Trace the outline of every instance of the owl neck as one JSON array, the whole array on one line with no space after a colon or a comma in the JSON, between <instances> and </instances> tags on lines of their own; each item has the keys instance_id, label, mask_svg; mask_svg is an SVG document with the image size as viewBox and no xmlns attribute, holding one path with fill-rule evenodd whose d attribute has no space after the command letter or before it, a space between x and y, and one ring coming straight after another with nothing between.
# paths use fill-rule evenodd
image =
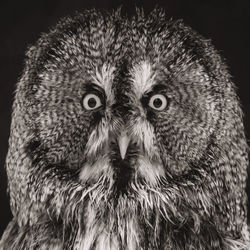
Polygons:
<instances>
[{"instance_id":1,"label":"owl neck","mask_svg":"<svg viewBox=\"0 0 250 250\"><path fill-rule=\"evenodd\" d=\"M195 249L205 249L214 242L223 249L223 245L227 244L224 235L211 222L211 218L193 208L193 203L197 198L190 199L190 204L184 201L183 193L195 191L188 187L184 190L178 189L174 186L164 184L159 187L151 187L144 183L135 183L131 184L126 193L117 192L116 188L103 180L102 184L93 187L86 197L86 204L84 214L84 225L79 225L75 242L76 249L126 249L130 250L141 249L185 249L185 246L193 245ZM199 196L205 195L200 191Z\"/></svg>"}]
</instances>

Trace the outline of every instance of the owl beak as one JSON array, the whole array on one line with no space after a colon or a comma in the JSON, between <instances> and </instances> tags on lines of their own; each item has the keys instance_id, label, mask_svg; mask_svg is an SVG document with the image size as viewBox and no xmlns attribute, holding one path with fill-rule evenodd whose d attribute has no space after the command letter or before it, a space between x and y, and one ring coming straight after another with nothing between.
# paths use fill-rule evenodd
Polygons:
<instances>
[{"instance_id":1,"label":"owl beak","mask_svg":"<svg viewBox=\"0 0 250 250\"><path fill-rule=\"evenodd\" d=\"M130 138L128 137L126 132L122 132L118 139L118 143L120 151L121 158L124 159L126 154L127 149L130 141Z\"/></svg>"}]
</instances>

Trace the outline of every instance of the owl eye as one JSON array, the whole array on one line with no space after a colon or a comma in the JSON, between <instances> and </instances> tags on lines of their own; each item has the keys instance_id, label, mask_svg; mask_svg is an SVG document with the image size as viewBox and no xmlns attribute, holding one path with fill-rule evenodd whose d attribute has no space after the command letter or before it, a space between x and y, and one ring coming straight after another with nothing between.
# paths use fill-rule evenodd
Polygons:
<instances>
[{"instance_id":1,"label":"owl eye","mask_svg":"<svg viewBox=\"0 0 250 250\"><path fill-rule=\"evenodd\" d=\"M156 94L152 96L151 97L148 104L150 107L156 110L160 111L164 110L167 106L168 102L166 97L164 95L160 94Z\"/></svg>"},{"instance_id":2,"label":"owl eye","mask_svg":"<svg viewBox=\"0 0 250 250\"><path fill-rule=\"evenodd\" d=\"M87 110L93 110L98 108L98 107L102 106L101 99L95 94L87 94L83 99L83 107Z\"/></svg>"}]
</instances>

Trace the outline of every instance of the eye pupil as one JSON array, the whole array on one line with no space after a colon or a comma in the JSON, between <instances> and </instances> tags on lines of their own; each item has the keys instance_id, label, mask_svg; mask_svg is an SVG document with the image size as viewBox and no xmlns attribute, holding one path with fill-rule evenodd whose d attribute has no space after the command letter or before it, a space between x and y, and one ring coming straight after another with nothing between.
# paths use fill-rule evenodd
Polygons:
<instances>
[{"instance_id":1,"label":"eye pupil","mask_svg":"<svg viewBox=\"0 0 250 250\"><path fill-rule=\"evenodd\" d=\"M152 108L158 111L162 111L166 108L168 103L167 99L164 95L159 93L160 94L156 94L152 95L149 101L148 105Z\"/></svg>"},{"instance_id":2,"label":"eye pupil","mask_svg":"<svg viewBox=\"0 0 250 250\"><path fill-rule=\"evenodd\" d=\"M97 103L95 99L96 98L89 98L88 103L88 105L90 108L94 108L95 107Z\"/></svg>"},{"instance_id":3,"label":"eye pupil","mask_svg":"<svg viewBox=\"0 0 250 250\"><path fill-rule=\"evenodd\" d=\"M100 97L98 95L91 93L90 93L85 96L84 95L83 102L83 107L87 110L94 110L100 107L101 105L102 107L102 103Z\"/></svg>"},{"instance_id":4,"label":"eye pupil","mask_svg":"<svg viewBox=\"0 0 250 250\"><path fill-rule=\"evenodd\" d=\"M162 105L163 104L161 99L160 98L156 98L153 102L154 107L156 108L160 108Z\"/></svg>"}]
</instances>

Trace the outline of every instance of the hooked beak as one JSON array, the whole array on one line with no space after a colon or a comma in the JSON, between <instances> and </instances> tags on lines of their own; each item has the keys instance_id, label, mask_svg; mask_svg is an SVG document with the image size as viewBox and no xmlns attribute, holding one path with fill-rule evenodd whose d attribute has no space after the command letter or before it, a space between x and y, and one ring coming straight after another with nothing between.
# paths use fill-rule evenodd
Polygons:
<instances>
[{"instance_id":1,"label":"hooked beak","mask_svg":"<svg viewBox=\"0 0 250 250\"><path fill-rule=\"evenodd\" d=\"M130 137L128 137L126 132L122 132L120 136L118 138L118 142L121 158L124 159L126 154L127 149L130 141Z\"/></svg>"}]
</instances>

